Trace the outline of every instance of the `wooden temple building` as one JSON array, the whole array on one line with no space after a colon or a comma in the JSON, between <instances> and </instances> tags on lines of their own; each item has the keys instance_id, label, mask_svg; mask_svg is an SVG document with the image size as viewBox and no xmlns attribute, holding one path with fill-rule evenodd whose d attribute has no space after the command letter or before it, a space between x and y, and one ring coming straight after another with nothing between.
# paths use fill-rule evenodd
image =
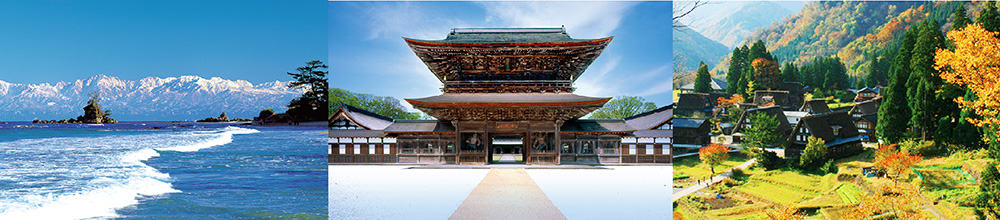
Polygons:
<instances>
[{"instance_id":1,"label":"wooden temple building","mask_svg":"<svg viewBox=\"0 0 1000 220\"><path fill-rule=\"evenodd\" d=\"M623 119L580 119L603 105L612 98L575 95L573 84L611 41L612 37L597 39L573 39L561 28L455 28L442 40L403 39L443 85L442 94L429 97L404 99L414 107L437 120L396 120L344 104L330 116L329 163L485 164L504 163L539 164L579 164L670 163L670 158L672 105Z\"/></svg>"}]
</instances>

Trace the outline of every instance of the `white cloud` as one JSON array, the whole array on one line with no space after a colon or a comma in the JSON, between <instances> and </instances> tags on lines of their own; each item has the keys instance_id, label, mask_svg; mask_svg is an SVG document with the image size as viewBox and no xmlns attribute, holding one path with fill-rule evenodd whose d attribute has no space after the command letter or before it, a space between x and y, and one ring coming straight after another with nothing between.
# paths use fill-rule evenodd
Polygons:
<instances>
[{"instance_id":1,"label":"white cloud","mask_svg":"<svg viewBox=\"0 0 1000 220\"><path fill-rule=\"evenodd\" d=\"M672 80L663 80L663 81L649 88L638 93L636 95L641 96L645 97L663 94L670 93L672 90Z\"/></svg>"},{"instance_id":2,"label":"white cloud","mask_svg":"<svg viewBox=\"0 0 1000 220\"><path fill-rule=\"evenodd\" d=\"M582 95L593 96L614 96L614 94L620 94L618 87L616 86L621 83L609 83L609 81L614 81L616 77L608 77L610 73L616 69L621 60L621 56L615 56L613 57L609 57L610 59L607 63L603 63L599 68L596 73L592 73L588 74L589 71L585 72L575 83L576 88L575 92Z\"/></svg>"},{"instance_id":3,"label":"white cloud","mask_svg":"<svg viewBox=\"0 0 1000 220\"><path fill-rule=\"evenodd\" d=\"M558 27L564 25L569 33L576 38L598 38L610 36L613 31L618 27L626 12L637 3L631 2L484 2L480 4L486 10L487 22L496 22L513 27Z\"/></svg>"},{"instance_id":4,"label":"white cloud","mask_svg":"<svg viewBox=\"0 0 1000 220\"><path fill-rule=\"evenodd\" d=\"M401 37L406 37L424 39L443 39L452 28L458 26L463 26L465 22L455 19L449 19L444 16L437 16L430 14L423 8L410 2L381 2L377 4L369 4L365 5L366 12L370 18L368 22L371 29L368 38L369 40L382 38L394 40L398 40Z\"/></svg>"}]
</instances>

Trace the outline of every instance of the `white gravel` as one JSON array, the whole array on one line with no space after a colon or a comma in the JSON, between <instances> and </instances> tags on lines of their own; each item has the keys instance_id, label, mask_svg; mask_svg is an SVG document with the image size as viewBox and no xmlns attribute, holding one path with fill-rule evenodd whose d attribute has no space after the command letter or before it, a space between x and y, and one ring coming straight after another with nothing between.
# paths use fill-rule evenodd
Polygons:
<instances>
[{"instance_id":1,"label":"white gravel","mask_svg":"<svg viewBox=\"0 0 1000 220\"><path fill-rule=\"evenodd\" d=\"M553 203L569 219L671 219L671 184L672 166L609 166L610 170L580 169L567 170L563 169L528 169L527 172Z\"/></svg>"},{"instance_id":2,"label":"white gravel","mask_svg":"<svg viewBox=\"0 0 1000 220\"><path fill-rule=\"evenodd\" d=\"M409 166L394 166L337 165L329 167L329 219L446 219L452 214L487 173L489 169L404 169ZM672 170L670 166L612 166L607 169L526 169L529 175L568 219L671 219L670 196Z\"/></svg>"},{"instance_id":3,"label":"white gravel","mask_svg":"<svg viewBox=\"0 0 1000 220\"><path fill-rule=\"evenodd\" d=\"M447 219L459 206L473 189L486 175L488 169L404 169L410 166L351 166L338 165L329 167L329 219Z\"/></svg>"}]
</instances>

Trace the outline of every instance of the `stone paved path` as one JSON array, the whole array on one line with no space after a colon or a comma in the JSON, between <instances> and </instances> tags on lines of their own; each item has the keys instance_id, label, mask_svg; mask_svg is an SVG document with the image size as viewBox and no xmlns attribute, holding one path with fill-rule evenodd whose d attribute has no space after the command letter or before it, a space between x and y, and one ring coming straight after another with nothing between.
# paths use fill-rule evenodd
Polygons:
<instances>
[{"instance_id":1,"label":"stone paved path","mask_svg":"<svg viewBox=\"0 0 1000 220\"><path fill-rule=\"evenodd\" d=\"M522 168L512 169L502 169L494 168L489 171L484 179L480 182L452 215L448 219L567 219Z\"/></svg>"}]
</instances>

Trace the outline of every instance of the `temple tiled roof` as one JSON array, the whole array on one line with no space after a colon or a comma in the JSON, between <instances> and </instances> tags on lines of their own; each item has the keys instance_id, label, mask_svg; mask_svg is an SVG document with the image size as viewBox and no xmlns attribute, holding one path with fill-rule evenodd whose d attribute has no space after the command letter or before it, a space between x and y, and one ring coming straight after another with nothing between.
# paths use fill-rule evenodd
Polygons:
<instances>
[{"instance_id":1,"label":"temple tiled roof","mask_svg":"<svg viewBox=\"0 0 1000 220\"><path fill-rule=\"evenodd\" d=\"M334 130L330 130L329 137L381 137L386 136L386 133L376 130L343 130L338 129Z\"/></svg>"},{"instance_id":2,"label":"temple tiled roof","mask_svg":"<svg viewBox=\"0 0 1000 220\"><path fill-rule=\"evenodd\" d=\"M566 132L631 132L637 130L631 127L626 124L625 120L619 119L579 119L565 122L561 127L560 130Z\"/></svg>"},{"instance_id":3,"label":"temple tiled roof","mask_svg":"<svg viewBox=\"0 0 1000 220\"><path fill-rule=\"evenodd\" d=\"M442 40L428 40L406 39L418 42L437 43L531 43L554 42L563 43L586 42L598 40L610 39L611 38L595 39L572 39L566 32L564 28L455 28Z\"/></svg>"},{"instance_id":4,"label":"temple tiled roof","mask_svg":"<svg viewBox=\"0 0 1000 220\"><path fill-rule=\"evenodd\" d=\"M389 133L406 132L455 132L455 127L448 123L442 121L434 120L397 120L389 126L385 128L385 132Z\"/></svg>"},{"instance_id":5,"label":"temple tiled roof","mask_svg":"<svg viewBox=\"0 0 1000 220\"><path fill-rule=\"evenodd\" d=\"M423 98L409 99L405 100L413 104L438 105L461 105L465 104L478 105L547 105L578 104L582 105L597 104L602 105L612 98L589 97L568 93L524 93L518 94L470 93L461 93L459 94L445 94Z\"/></svg>"},{"instance_id":6,"label":"temple tiled roof","mask_svg":"<svg viewBox=\"0 0 1000 220\"><path fill-rule=\"evenodd\" d=\"M657 126L662 124L668 120L673 116L673 103L647 112L642 113L632 116L624 118L625 121L630 127L642 130L652 129Z\"/></svg>"},{"instance_id":7,"label":"temple tiled roof","mask_svg":"<svg viewBox=\"0 0 1000 220\"><path fill-rule=\"evenodd\" d=\"M672 130L642 130L634 132L633 131L634 136L639 137L668 137L672 138L673 136Z\"/></svg>"},{"instance_id":8,"label":"temple tiled roof","mask_svg":"<svg viewBox=\"0 0 1000 220\"><path fill-rule=\"evenodd\" d=\"M380 115L376 113L371 112L346 104L342 104L340 108L336 111L342 111L353 121L359 125L366 127L372 130L381 130L385 128L390 125L393 121L393 119L385 116ZM337 112L331 116L330 120L332 121L334 117L337 117Z\"/></svg>"}]
</instances>

